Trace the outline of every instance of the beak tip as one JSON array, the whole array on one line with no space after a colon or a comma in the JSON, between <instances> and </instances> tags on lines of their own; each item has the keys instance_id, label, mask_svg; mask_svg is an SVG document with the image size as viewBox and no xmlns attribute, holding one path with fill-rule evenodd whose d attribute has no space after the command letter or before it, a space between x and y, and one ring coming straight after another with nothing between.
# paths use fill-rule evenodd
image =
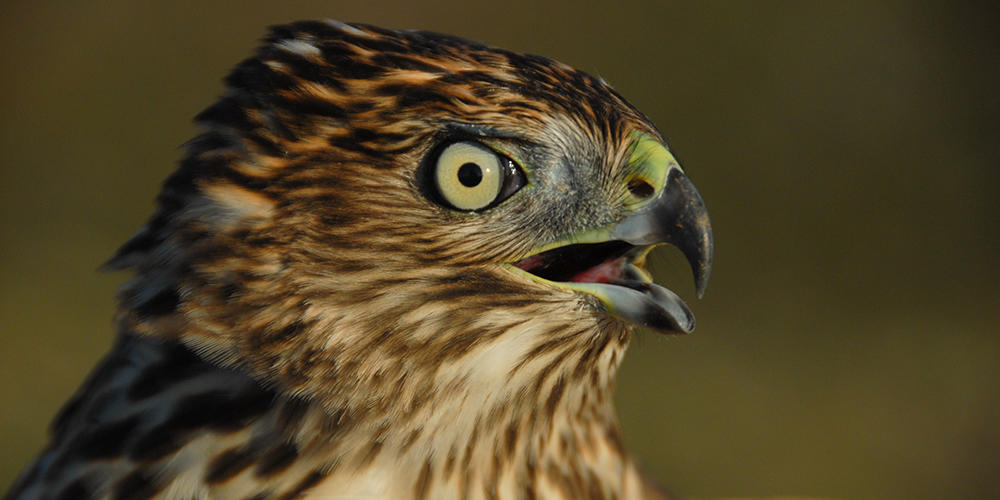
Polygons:
<instances>
[{"instance_id":1,"label":"beak tip","mask_svg":"<svg viewBox=\"0 0 1000 500\"><path fill-rule=\"evenodd\" d=\"M708 280L708 271L706 270L696 281L696 285L695 289L697 298L699 299L703 299L707 288Z\"/></svg>"},{"instance_id":2,"label":"beak tip","mask_svg":"<svg viewBox=\"0 0 1000 500\"><path fill-rule=\"evenodd\" d=\"M692 261L692 269L695 279L695 286L696 294L699 299L703 298L710 278L713 259L713 252L714 248L711 227L706 215L704 238L701 250L698 257Z\"/></svg>"},{"instance_id":3,"label":"beak tip","mask_svg":"<svg viewBox=\"0 0 1000 500\"><path fill-rule=\"evenodd\" d=\"M711 260L705 262L699 263L692 266L692 270L695 278L695 289L697 298L702 299L706 291L709 280L711 269Z\"/></svg>"}]
</instances>

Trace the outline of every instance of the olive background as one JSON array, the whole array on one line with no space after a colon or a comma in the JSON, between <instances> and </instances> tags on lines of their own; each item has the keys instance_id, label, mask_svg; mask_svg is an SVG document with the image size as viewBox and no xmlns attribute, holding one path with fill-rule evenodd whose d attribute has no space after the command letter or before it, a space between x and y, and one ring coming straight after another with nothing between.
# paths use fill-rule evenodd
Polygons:
<instances>
[{"instance_id":1,"label":"olive background","mask_svg":"<svg viewBox=\"0 0 1000 500\"><path fill-rule=\"evenodd\" d=\"M643 331L634 341L619 378L619 411L629 445L648 471L676 492L698 498L795 495L849 498L995 498L1000 490L1000 295L997 291L1000 250L1000 39L996 6L961 2L528 2L250 2L4 2L0 9L0 458L0 488L5 488L43 444L47 423L113 341L113 293L126 276L95 271L152 213L154 195L195 131L189 120L221 94L224 74L254 49L266 26L310 17L450 33L510 49L550 56L606 79L659 126L709 206L716 235L716 262L707 296L695 301L688 269L677 251L659 250L652 264L656 274L690 302L700 323L693 335L667 337Z\"/></svg>"}]
</instances>

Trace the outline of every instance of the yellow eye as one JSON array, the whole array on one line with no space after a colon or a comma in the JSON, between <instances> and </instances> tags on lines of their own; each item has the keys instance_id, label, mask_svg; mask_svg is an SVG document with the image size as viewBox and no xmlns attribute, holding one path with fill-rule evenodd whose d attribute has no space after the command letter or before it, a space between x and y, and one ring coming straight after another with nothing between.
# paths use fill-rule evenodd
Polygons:
<instances>
[{"instance_id":1,"label":"yellow eye","mask_svg":"<svg viewBox=\"0 0 1000 500\"><path fill-rule=\"evenodd\" d=\"M507 165L503 164L505 159L486 147L473 142L457 142L444 148L438 156L434 171L434 182L443 200L459 210L477 210L491 205L497 198L503 186Z\"/></svg>"}]
</instances>

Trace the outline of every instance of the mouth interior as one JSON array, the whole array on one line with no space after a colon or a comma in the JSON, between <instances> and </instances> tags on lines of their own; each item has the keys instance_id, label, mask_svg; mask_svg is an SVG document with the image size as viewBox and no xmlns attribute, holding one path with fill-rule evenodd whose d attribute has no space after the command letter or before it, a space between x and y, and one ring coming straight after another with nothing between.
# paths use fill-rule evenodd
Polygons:
<instances>
[{"instance_id":1,"label":"mouth interior","mask_svg":"<svg viewBox=\"0 0 1000 500\"><path fill-rule=\"evenodd\" d=\"M628 260L625 254L637 247L623 241L610 241L601 243L585 244L574 244L556 248L526 258L513 265L548 281L606 283L622 279L625 266Z\"/></svg>"}]
</instances>

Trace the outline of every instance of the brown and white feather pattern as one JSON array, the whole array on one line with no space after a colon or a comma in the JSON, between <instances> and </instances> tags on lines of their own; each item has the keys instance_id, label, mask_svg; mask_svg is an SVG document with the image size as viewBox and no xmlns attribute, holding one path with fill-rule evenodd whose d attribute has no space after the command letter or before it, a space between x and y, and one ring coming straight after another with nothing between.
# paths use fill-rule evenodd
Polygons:
<instances>
[{"instance_id":1,"label":"brown and white feather pattern","mask_svg":"<svg viewBox=\"0 0 1000 500\"><path fill-rule=\"evenodd\" d=\"M623 216L622 166L628 153L628 130L660 136L650 123L603 82L551 60L494 49L447 36L327 22L302 22L275 28L260 50L229 74L227 94L196 118L204 132L188 144L186 158L165 184L153 218L107 265L136 271L120 295L119 342L54 423L52 442L7 495L12 499L57 498L167 499L208 498L658 498L624 451L611 400L615 374L631 335L631 327L604 314L591 297L546 286L511 273L500 266L557 237L618 220ZM532 167L532 185L494 210L463 214L430 201L421 175L424 158L448 134L479 136Z\"/></svg>"}]
</instances>

